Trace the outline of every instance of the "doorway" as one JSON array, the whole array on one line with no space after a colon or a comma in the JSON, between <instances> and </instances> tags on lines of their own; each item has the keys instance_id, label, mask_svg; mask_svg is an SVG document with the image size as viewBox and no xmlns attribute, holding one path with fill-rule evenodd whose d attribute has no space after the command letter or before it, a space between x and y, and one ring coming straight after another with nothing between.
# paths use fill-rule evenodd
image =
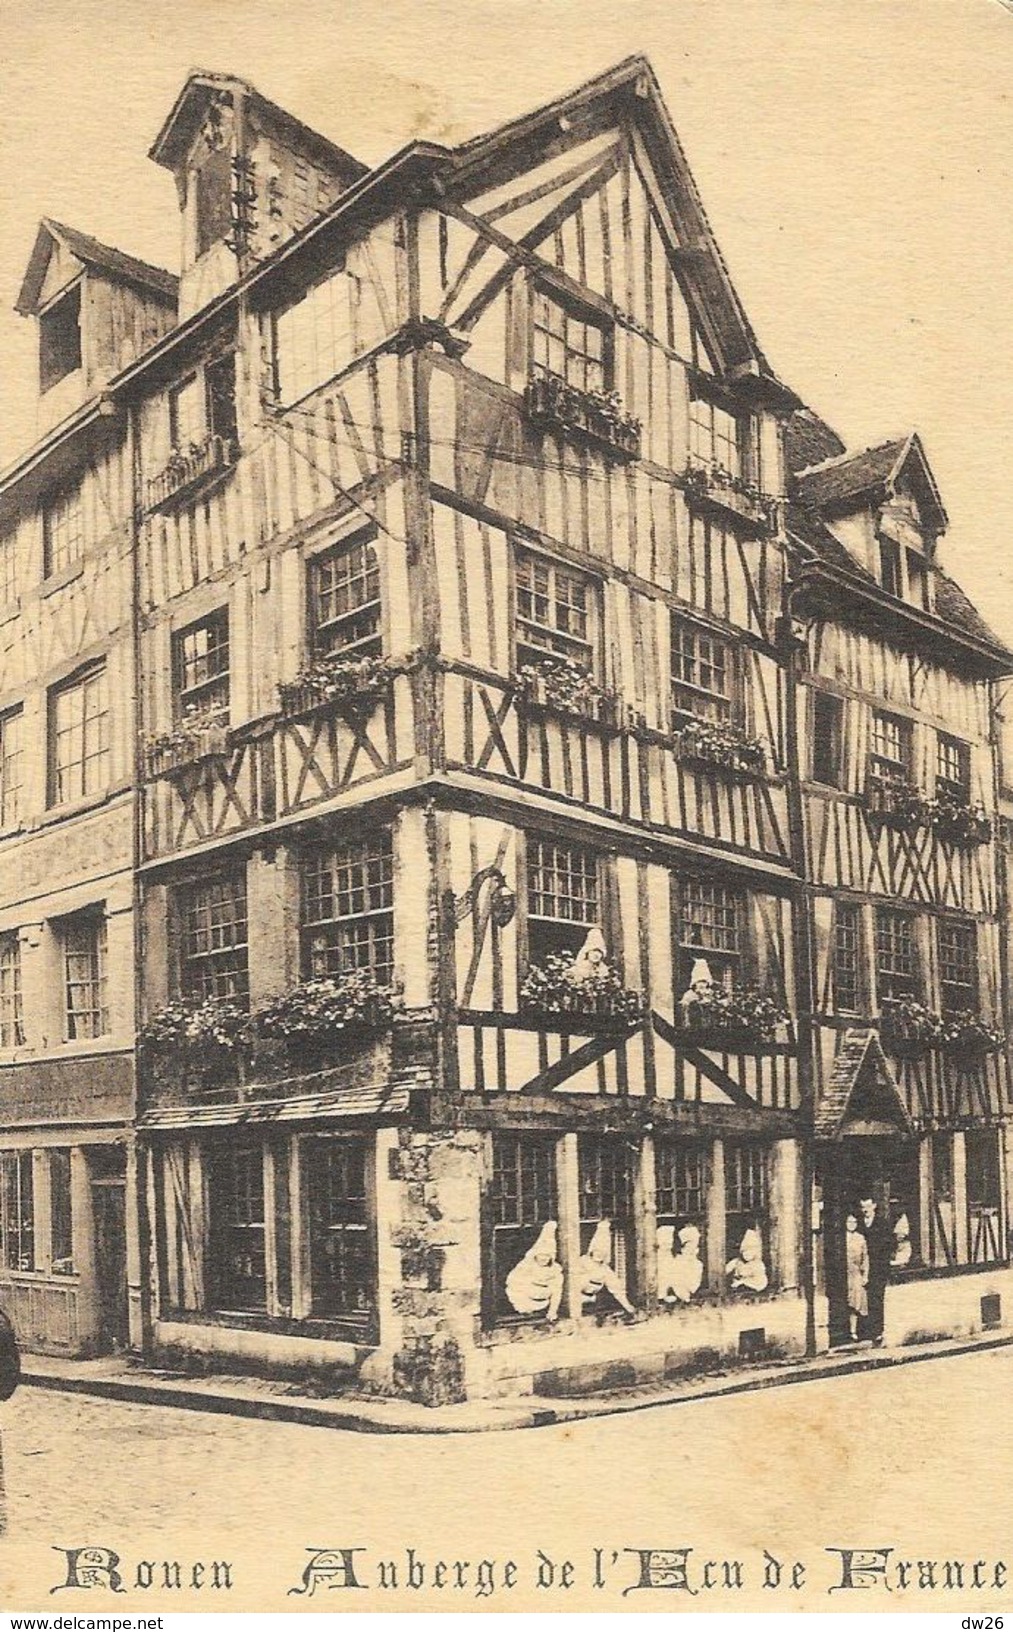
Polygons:
<instances>
[{"instance_id":1,"label":"doorway","mask_svg":"<svg viewBox=\"0 0 1013 1632\"><path fill-rule=\"evenodd\" d=\"M118 1147L94 1147L89 1153L95 1252L96 1291L98 1307L98 1347L100 1352L109 1353L126 1347L128 1340L128 1302L126 1260L125 1196L126 1192L125 1153Z\"/></svg>"},{"instance_id":2,"label":"doorway","mask_svg":"<svg viewBox=\"0 0 1013 1632\"><path fill-rule=\"evenodd\" d=\"M857 1213L860 1199L871 1197L876 1203L879 1216L892 1226L903 1211L914 1231L918 1224L918 1162L916 1141L895 1136L882 1137L847 1135L836 1141L822 1145L817 1152L816 1175L823 1199L821 1225L825 1290L829 1308L829 1340L831 1348L851 1341L847 1290L846 1219L849 1212Z\"/></svg>"}]
</instances>

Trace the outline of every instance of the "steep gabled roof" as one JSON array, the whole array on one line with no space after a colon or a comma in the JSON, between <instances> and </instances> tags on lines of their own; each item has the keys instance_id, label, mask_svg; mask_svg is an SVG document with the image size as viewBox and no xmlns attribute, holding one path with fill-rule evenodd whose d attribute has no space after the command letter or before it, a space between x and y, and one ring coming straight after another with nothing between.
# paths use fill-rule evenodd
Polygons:
<instances>
[{"instance_id":1,"label":"steep gabled roof","mask_svg":"<svg viewBox=\"0 0 1013 1632\"><path fill-rule=\"evenodd\" d=\"M60 246L85 265L95 267L117 282L130 284L162 299L171 306L177 302L178 278L171 273L105 244L75 229L49 218L42 218L15 308L22 316L36 313L50 257L55 246Z\"/></svg>"},{"instance_id":2,"label":"steep gabled roof","mask_svg":"<svg viewBox=\"0 0 1013 1632\"><path fill-rule=\"evenodd\" d=\"M802 505L828 513L841 513L892 495L902 474L909 473L919 489L929 528L935 535L946 529L947 517L919 435L915 432L905 438L890 441L856 453L845 453L795 472L794 493Z\"/></svg>"},{"instance_id":3,"label":"steep gabled roof","mask_svg":"<svg viewBox=\"0 0 1013 1632\"><path fill-rule=\"evenodd\" d=\"M658 221L702 332L716 354L715 361L724 377L788 406L798 406L798 398L775 375L761 349L730 278L651 65L645 57L637 54L561 97L456 148L449 184L461 195L495 186L521 169L537 165L549 150L559 151L561 144L578 142L624 116L634 122L649 156L663 196L665 218Z\"/></svg>"},{"instance_id":4,"label":"steep gabled roof","mask_svg":"<svg viewBox=\"0 0 1013 1632\"><path fill-rule=\"evenodd\" d=\"M785 429L785 455L788 471L794 473L828 460L834 459L846 453L846 444L833 428L809 407L803 406L790 416Z\"/></svg>"},{"instance_id":5,"label":"steep gabled roof","mask_svg":"<svg viewBox=\"0 0 1013 1632\"><path fill-rule=\"evenodd\" d=\"M197 70L190 74L149 151L149 157L166 168L176 169L183 159L213 100L221 95L241 98L268 120L286 133L294 145L315 156L326 166L344 172L350 182L367 173L369 167L257 91L250 83L235 76Z\"/></svg>"},{"instance_id":6,"label":"steep gabled roof","mask_svg":"<svg viewBox=\"0 0 1013 1632\"><path fill-rule=\"evenodd\" d=\"M815 1137L822 1140L838 1139L846 1135L849 1122L907 1134L912 1132L911 1122L877 1032L865 1027L852 1027L843 1034L828 1078L817 1099L814 1121Z\"/></svg>"}]
</instances>

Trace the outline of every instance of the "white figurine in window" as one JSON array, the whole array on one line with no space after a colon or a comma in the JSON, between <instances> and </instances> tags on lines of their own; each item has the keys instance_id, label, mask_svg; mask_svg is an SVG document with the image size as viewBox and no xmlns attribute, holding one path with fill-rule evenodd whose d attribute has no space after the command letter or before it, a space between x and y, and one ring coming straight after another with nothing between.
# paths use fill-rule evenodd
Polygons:
<instances>
[{"instance_id":1,"label":"white figurine in window","mask_svg":"<svg viewBox=\"0 0 1013 1632\"><path fill-rule=\"evenodd\" d=\"M687 1224L678 1233L679 1248L677 1252L673 1250L674 1226L660 1226L657 1233L658 1267L658 1297L661 1302L689 1302L699 1289L703 1278L703 1265L699 1255L700 1231L695 1225Z\"/></svg>"},{"instance_id":2,"label":"white figurine in window","mask_svg":"<svg viewBox=\"0 0 1013 1632\"><path fill-rule=\"evenodd\" d=\"M579 983L601 979L609 973L606 957L607 947L601 929L596 925L591 927L582 946L575 955L573 963L568 973L569 979L575 983Z\"/></svg>"},{"instance_id":3,"label":"white figurine in window","mask_svg":"<svg viewBox=\"0 0 1013 1632\"><path fill-rule=\"evenodd\" d=\"M906 1267L911 1263L913 1252L910 1223L906 1213L902 1213L898 1218L893 1229L895 1244L891 1260L891 1266L901 1268Z\"/></svg>"},{"instance_id":4,"label":"white figurine in window","mask_svg":"<svg viewBox=\"0 0 1013 1632\"><path fill-rule=\"evenodd\" d=\"M726 1264L726 1272L731 1278L731 1290L762 1292L768 1287L768 1273L763 1257L763 1246L761 1236L755 1228L750 1227L744 1232L739 1248L738 1255Z\"/></svg>"},{"instance_id":5,"label":"white figurine in window","mask_svg":"<svg viewBox=\"0 0 1013 1632\"><path fill-rule=\"evenodd\" d=\"M586 1251L580 1259L577 1268L581 1293L582 1305L586 1308L594 1307L601 1291L606 1291L625 1312L632 1315L635 1311L627 1296L622 1281L611 1263L611 1228L608 1220L600 1220L596 1226Z\"/></svg>"},{"instance_id":6,"label":"white figurine in window","mask_svg":"<svg viewBox=\"0 0 1013 1632\"><path fill-rule=\"evenodd\" d=\"M505 1286L506 1298L517 1314L541 1316L550 1321L557 1319L563 1292L563 1270L557 1258L557 1223L549 1220L543 1226L535 1243L507 1275Z\"/></svg>"},{"instance_id":7,"label":"white figurine in window","mask_svg":"<svg viewBox=\"0 0 1013 1632\"><path fill-rule=\"evenodd\" d=\"M715 984L708 962L703 958L697 958L692 965L688 987L679 1000L679 1006L681 1021L684 1027L692 1029L698 1020L701 1007L706 1001L713 991Z\"/></svg>"}]
</instances>

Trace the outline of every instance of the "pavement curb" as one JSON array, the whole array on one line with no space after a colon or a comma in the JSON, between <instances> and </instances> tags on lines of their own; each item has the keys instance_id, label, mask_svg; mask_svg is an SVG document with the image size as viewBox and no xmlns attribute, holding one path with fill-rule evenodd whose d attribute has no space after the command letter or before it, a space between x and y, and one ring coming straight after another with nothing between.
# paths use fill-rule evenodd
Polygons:
<instances>
[{"instance_id":1,"label":"pavement curb","mask_svg":"<svg viewBox=\"0 0 1013 1632\"><path fill-rule=\"evenodd\" d=\"M652 1392L632 1391L627 1395L556 1402L544 1396L529 1404L477 1406L482 1416L458 1421L442 1413L459 1411L461 1407L417 1407L419 1418L386 1416L381 1405L356 1409L168 1383L136 1377L73 1376L49 1371L33 1371L29 1363L23 1366L21 1382L26 1386L117 1401L371 1434L460 1434L551 1426L673 1405L686 1405L734 1395L963 1356L1013 1346L1013 1332L1001 1336L971 1339L943 1346L887 1351L879 1350L834 1360L822 1359L758 1375L735 1375L693 1388L683 1384Z\"/></svg>"}]
</instances>

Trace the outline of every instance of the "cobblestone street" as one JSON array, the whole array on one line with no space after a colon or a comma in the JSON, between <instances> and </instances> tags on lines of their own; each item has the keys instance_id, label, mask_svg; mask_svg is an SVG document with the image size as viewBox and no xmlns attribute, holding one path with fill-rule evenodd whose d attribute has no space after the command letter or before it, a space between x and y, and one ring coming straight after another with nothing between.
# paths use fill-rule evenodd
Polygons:
<instances>
[{"instance_id":1,"label":"cobblestone street","mask_svg":"<svg viewBox=\"0 0 1013 1632\"><path fill-rule=\"evenodd\" d=\"M64 1576L59 1549L96 1545L116 1550L132 1587L136 1560L232 1561L233 1589L138 1593L118 1599L122 1608L158 1607L284 1609L308 1600L286 1595L298 1586L311 1548L362 1547L362 1582L376 1588L376 1560L400 1560L398 1590L313 1594L313 1609L566 1606L566 1593L536 1589L537 1549L555 1562L570 1557L586 1585L594 1546L604 1549L607 1576L599 1607L616 1609L637 1571L621 1548L693 1547L693 1566L709 1557L744 1561L762 1572L763 1552L807 1562L812 1585L824 1592L840 1566L827 1547L893 1547L895 1559L1001 1560L1008 1545L1013 1451L995 1407L1013 1384L1013 1353L1006 1349L859 1376L531 1431L455 1436L372 1436L101 1401L23 1388L2 1414L10 1533L0 1548L4 1608L96 1609L103 1593L48 1595ZM518 1584L504 1591L499 1574L481 1601L471 1574L463 1587L406 1588L403 1563L408 1546L431 1568L436 1560L518 1562ZM1002 1592L928 1592L911 1586L908 1607L1002 1606ZM901 1607L902 1595L877 1583L860 1607ZM718 1607L719 1593L697 1582L696 1608ZM645 1593L644 1607L672 1608L683 1599ZM924 1503L926 1489L953 1494L947 1510Z\"/></svg>"}]
</instances>

